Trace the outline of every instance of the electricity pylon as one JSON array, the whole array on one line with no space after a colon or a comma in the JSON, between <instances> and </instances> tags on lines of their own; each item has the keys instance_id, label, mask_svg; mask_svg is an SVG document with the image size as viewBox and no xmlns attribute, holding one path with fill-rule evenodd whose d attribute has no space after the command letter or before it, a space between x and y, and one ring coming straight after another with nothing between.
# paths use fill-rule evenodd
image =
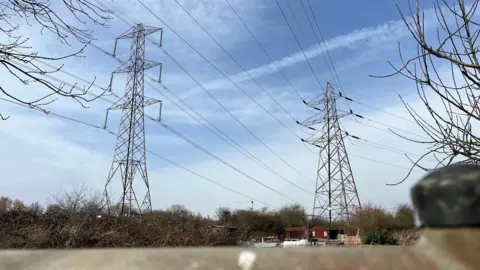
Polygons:
<instances>
[{"instance_id":1,"label":"electricity pylon","mask_svg":"<svg viewBox=\"0 0 480 270\"><path fill-rule=\"evenodd\" d=\"M323 95L309 102L303 102L308 106L320 112L302 122L297 123L315 131L311 137L301 140L319 148L319 156L317 172L317 178L314 199L312 218L319 217L327 219L331 227L333 222L342 220L349 221L352 213L361 207L359 198L344 142L344 138L347 134L340 129L339 118L348 115L349 113L343 115L338 113L336 101L341 95L336 93L331 84L328 82ZM322 125L318 128L313 126Z\"/></svg>"},{"instance_id":2,"label":"electricity pylon","mask_svg":"<svg viewBox=\"0 0 480 270\"><path fill-rule=\"evenodd\" d=\"M145 60L145 39L147 35L160 31L160 37L163 32L161 28L146 27L141 24L137 24L115 40L114 57L116 52L117 42L120 39L132 39L130 58L112 73L112 79L114 74L119 73L128 73L127 77L125 94L118 101L108 108L105 121L105 128L107 124L108 114L109 110L122 110L122 112L113 160L106 182L102 200L102 208L107 207L110 214L111 210L111 204L109 195L107 189L114 176L119 173L122 181L122 194L115 208L118 214L128 216L152 211L151 198L146 163L145 129L144 124L144 107L159 103L161 112L161 101L156 99L150 98L144 96L144 70L159 66L161 75L161 64L156 62ZM143 181L145 187L143 193L143 199L140 204L137 198L140 194L140 190L135 190L133 185L135 178L138 174ZM162 38L160 38L160 47Z\"/></svg>"}]
</instances>

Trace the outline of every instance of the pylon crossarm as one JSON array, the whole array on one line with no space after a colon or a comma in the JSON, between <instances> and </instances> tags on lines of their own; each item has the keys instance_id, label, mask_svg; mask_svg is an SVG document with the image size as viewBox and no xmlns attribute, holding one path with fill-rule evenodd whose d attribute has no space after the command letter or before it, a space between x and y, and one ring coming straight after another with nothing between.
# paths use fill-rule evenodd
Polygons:
<instances>
[{"instance_id":1,"label":"pylon crossarm","mask_svg":"<svg viewBox=\"0 0 480 270\"><path fill-rule=\"evenodd\" d=\"M132 103L125 97L123 97L109 107L107 110L122 110L128 108L129 108L129 104Z\"/></svg>"},{"instance_id":2,"label":"pylon crossarm","mask_svg":"<svg viewBox=\"0 0 480 270\"><path fill-rule=\"evenodd\" d=\"M131 60L127 60L129 61L125 62L119 67L114 71L111 73L126 73L130 71L133 68L134 64Z\"/></svg>"},{"instance_id":3,"label":"pylon crossarm","mask_svg":"<svg viewBox=\"0 0 480 270\"><path fill-rule=\"evenodd\" d=\"M144 28L144 33L146 36L157 32L160 31L162 36L163 32L163 28L153 27L147 26L143 26Z\"/></svg>"},{"instance_id":4,"label":"pylon crossarm","mask_svg":"<svg viewBox=\"0 0 480 270\"><path fill-rule=\"evenodd\" d=\"M160 100L148 97L145 97L144 100L144 105L142 106L146 107L159 103L163 102Z\"/></svg>"},{"instance_id":5,"label":"pylon crossarm","mask_svg":"<svg viewBox=\"0 0 480 270\"><path fill-rule=\"evenodd\" d=\"M313 100L309 102L306 103L306 105L318 110L320 110L322 109L315 107L322 104L325 102L325 99L321 99L319 100Z\"/></svg>"},{"instance_id":6,"label":"pylon crossarm","mask_svg":"<svg viewBox=\"0 0 480 270\"><path fill-rule=\"evenodd\" d=\"M144 68L142 69L146 70L157 66L161 66L161 63L149 60L145 60L144 63Z\"/></svg>"},{"instance_id":7,"label":"pylon crossarm","mask_svg":"<svg viewBox=\"0 0 480 270\"><path fill-rule=\"evenodd\" d=\"M116 40L123 39L128 39L132 38L130 36L132 32L137 28L133 26L132 26L118 37L117 36Z\"/></svg>"},{"instance_id":8,"label":"pylon crossarm","mask_svg":"<svg viewBox=\"0 0 480 270\"><path fill-rule=\"evenodd\" d=\"M142 24L136 24L138 25L132 27L117 38L118 39L130 39L135 37L138 33L138 32L142 32L140 33L145 36L152 34L156 32L161 31L163 32L163 29L161 28L145 26Z\"/></svg>"},{"instance_id":9,"label":"pylon crossarm","mask_svg":"<svg viewBox=\"0 0 480 270\"><path fill-rule=\"evenodd\" d=\"M302 126L307 127L307 128L314 125L319 124L324 122L322 118L320 117L324 114L320 112L301 122L297 121L297 125L298 124ZM313 130L315 130L314 128Z\"/></svg>"}]
</instances>

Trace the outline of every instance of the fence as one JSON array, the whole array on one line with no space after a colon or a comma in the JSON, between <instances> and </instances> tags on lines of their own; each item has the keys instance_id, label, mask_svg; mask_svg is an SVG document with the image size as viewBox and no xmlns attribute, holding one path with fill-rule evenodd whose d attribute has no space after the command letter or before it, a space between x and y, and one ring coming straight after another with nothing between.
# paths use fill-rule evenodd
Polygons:
<instances>
[{"instance_id":1,"label":"fence","mask_svg":"<svg viewBox=\"0 0 480 270\"><path fill-rule=\"evenodd\" d=\"M184 248L162 249L115 249L55 250L10 250L0 251L0 270L39 269L45 270L62 269L76 270L113 269L119 270L182 269L206 269L210 270L225 269L257 270L262 269L382 269L479 269L480 258L477 254L480 248L480 166L463 164L450 166L432 172L418 182L411 190L412 201L416 212L417 225L422 228L422 234L416 245L409 247L365 246L361 247L285 248L261 248L255 249L233 248Z\"/></svg>"}]
</instances>

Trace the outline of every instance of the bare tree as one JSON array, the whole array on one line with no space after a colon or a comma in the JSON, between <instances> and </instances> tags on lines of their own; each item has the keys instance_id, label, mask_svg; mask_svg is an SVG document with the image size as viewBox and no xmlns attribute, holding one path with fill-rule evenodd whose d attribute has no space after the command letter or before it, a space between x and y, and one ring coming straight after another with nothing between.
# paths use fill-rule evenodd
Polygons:
<instances>
[{"instance_id":1,"label":"bare tree","mask_svg":"<svg viewBox=\"0 0 480 270\"><path fill-rule=\"evenodd\" d=\"M399 53L402 64L399 68L388 62L395 72L385 76L372 76L385 78L397 75L401 75L416 82L418 96L428 112L427 117L421 115L400 96L404 105L415 122L423 131L429 139L421 140L410 138L394 133L406 140L420 144L428 145L428 150L416 161L407 156L413 165L406 177L400 182L386 185L397 185L405 181L415 167L428 171L432 169L450 164L458 157L474 162L480 161L480 143L479 138L472 127L476 125L480 119L479 98L478 92L480 85L479 73L480 69L477 41L480 34L479 23L475 21L475 14L480 0L476 0L467 5L464 0L457 0L452 5L445 0L437 0L434 5L437 27L435 38L427 41L425 22L425 14L419 10L419 0L416 0L416 8L409 5L410 19L396 5L404 23L417 45L416 56L405 59L399 44ZM419 164L423 159L432 156L439 162L434 168L427 168ZM440 71L439 65L449 66L451 79L447 78ZM444 108L434 108L431 101L432 97L440 98Z\"/></svg>"},{"instance_id":2,"label":"bare tree","mask_svg":"<svg viewBox=\"0 0 480 270\"><path fill-rule=\"evenodd\" d=\"M6 71L1 73L9 72L15 78L25 84L36 83L48 88L48 94L30 101L15 96L13 89L8 89L0 85L0 92L17 102L34 108L54 102L60 96L71 98L78 102L82 107L86 107L86 103L100 97L104 93L87 97L88 92L93 83L84 87L80 93L72 91L78 86L66 87L64 83L56 84L49 74L57 72L63 67L46 69L38 65L39 61L57 61L76 56L80 56L84 49L92 39L92 30L79 28L63 19L70 14L78 22L84 25L90 22L96 25L105 26L110 19L109 12L98 0L68 0L56 1L55 8L51 5L50 0L0 0L0 36L4 36L0 40L6 40L6 43L0 42L0 63ZM18 34L21 27L18 21L22 21L28 26L36 24L41 26L42 32L47 31L54 34L62 44L70 45L69 40L71 36L82 44L82 49L61 57L50 57L33 52L29 54L32 48L28 46L29 38ZM67 14L59 15L60 7L66 7ZM0 114L0 120L9 119Z\"/></svg>"},{"instance_id":3,"label":"bare tree","mask_svg":"<svg viewBox=\"0 0 480 270\"><path fill-rule=\"evenodd\" d=\"M216 211L216 216L221 223L224 224L228 223L230 220L232 215L232 211L229 208L225 207L219 207Z\"/></svg>"},{"instance_id":4,"label":"bare tree","mask_svg":"<svg viewBox=\"0 0 480 270\"><path fill-rule=\"evenodd\" d=\"M171 205L167 210L167 211L175 216L180 217L185 217L192 216L193 214L192 212L187 209L184 205L178 204L173 204L175 205Z\"/></svg>"},{"instance_id":5,"label":"bare tree","mask_svg":"<svg viewBox=\"0 0 480 270\"><path fill-rule=\"evenodd\" d=\"M53 208L51 209L56 209L59 211L70 214L76 214L80 213L85 214L99 214L101 206L100 201L101 197L99 193L93 190L87 188L86 184L83 184L79 186L74 186L72 190L59 193L52 195L50 202Z\"/></svg>"}]
</instances>

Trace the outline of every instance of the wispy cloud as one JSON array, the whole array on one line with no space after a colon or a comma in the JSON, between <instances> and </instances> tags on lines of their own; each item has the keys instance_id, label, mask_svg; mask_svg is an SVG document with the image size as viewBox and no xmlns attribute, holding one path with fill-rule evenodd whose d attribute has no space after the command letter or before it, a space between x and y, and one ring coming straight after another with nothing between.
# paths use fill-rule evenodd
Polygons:
<instances>
[{"instance_id":1,"label":"wispy cloud","mask_svg":"<svg viewBox=\"0 0 480 270\"><path fill-rule=\"evenodd\" d=\"M235 82L242 82L278 72L277 68L282 69L293 66L326 53L325 46L331 51L343 49L352 49L362 43L368 43L377 44L381 42L388 42L397 41L409 34L405 28L403 22L399 21L394 21L379 26L360 29L353 32L335 37L320 44L316 44L311 46L304 51L305 55L302 51L298 51L275 61L275 63L270 63L247 70L247 72L241 72L228 77ZM220 79L209 82L204 85L207 89L214 89L218 90L225 89L229 82L225 79ZM193 89L185 95L189 96L198 93L199 89Z\"/></svg>"},{"instance_id":2,"label":"wispy cloud","mask_svg":"<svg viewBox=\"0 0 480 270\"><path fill-rule=\"evenodd\" d=\"M399 42L403 38L410 36L410 33L406 27L403 20L394 20L372 27L357 29L349 33L337 36L318 44L311 45L302 52L300 49L296 52L288 55L281 58L254 68L228 76L233 82L240 83L272 74L277 73L279 69L284 69L295 66L330 52L342 50L348 50L353 51L357 49L361 46L366 47L380 47ZM424 29L427 33L436 27L437 20L434 8L423 10L424 18ZM228 88L231 84L226 78L220 78L204 84L207 89L220 91ZM183 95L185 97L190 97L201 92L198 87L194 87ZM445 7L441 7L445 14L445 19L450 23L454 22L454 17L449 13ZM411 23L411 18L406 14L407 23Z\"/></svg>"},{"instance_id":3,"label":"wispy cloud","mask_svg":"<svg viewBox=\"0 0 480 270\"><path fill-rule=\"evenodd\" d=\"M1 123L0 136L4 161L0 165L5 180L0 187L6 195L23 199L41 200L58 189L68 189L72 184L84 182L93 188L102 189L108 170L116 138L99 129L93 129L64 120L57 120L53 117L21 110L2 102L0 112L6 111L13 116L9 122ZM235 90L224 80L214 80L218 75L194 61L188 61L196 55L166 30L166 49L182 59L184 64L206 83L207 89L226 89L218 99L229 108L284 159L313 179L315 175L317 156L306 150L298 139L280 126L241 93ZM174 203L182 203L196 212L211 213L220 205L236 207L240 198L154 156L148 155L148 162L154 208L162 208ZM150 150L234 189L279 206L289 202L285 199L257 185L248 178L175 137L151 121L147 121L147 139ZM400 179L411 163L401 154L347 141L347 145L362 200L388 204L407 201L409 183L392 189L383 184ZM290 195L309 207L312 201L312 194L304 194L262 168L202 128L167 101L165 101L164 120L198 143L251 176ZM188 99L189 104L264 162L289 179L313 192L311 185L289 168L237 125L204 94ZM381 25L364 28L329 39L325 43L331 52L355 51L360 60L368 58L368 53L387 43L394 43L407 35L402 22L392 21ZM181 2L218 38L223 38L222 44L233 50L249 38L223 1L192 1ZM213 57L221 51L178 7L173 0L158 1L144 0L152 9L209 57ZM93 57L90 50L87 56L67 66L67 70L85 79L99 77L100 85L105 86L109 79L109 72L118 67L116 62L108 58ZM424 151L418 145L407 143L387 131L382 132L353 121L344 121L345 129L361 138L417 153ZM83 111L75 103L60 99L51 109L93 123L102 124L107 103L100 101L91 104L92 108ZM298 118L308 116L298 100L282 81L262 81L276 92L275 98ZM252 84L245 73L234 73L231 78L239 83L259 102L280 119L288 118L275 104ZM125 16L152 26L159 25L159 21L133 0L112 2ZM258 0L237 0L234 4L250 22L258 21L257 29L261 34L265 11L258 7ZM169 65L165 68L168 86L178 94L192 86L187 76ZM248 59L254 68L248 70L254 78L264 78L277 72L272 63L261 62L261 59ZM110 39L127 29L124 24L115 20L109 30L99 30L99 42L107 48L113 45ZM287 49L281 52L286 55L275 62L283 70L301 64L305 61L302 52L286 53ZM384 100L380 108L406 117L404 107L396 100ZM310 84L309 75L301 74L291 80L306 91L320 89ZM0 84L22 89L22 96L28 97L37 91L33 85L27 88L1 77ZM362 113L371 119L389 123L394 122L388 114L370 111ZM321 55L323 46L312 45L306 49L307 58L313 59ZM32 34L32 41L41 45L53 43L53 38ZM387 87L392 92L413 88L413 84L403 82ZM350 72L359 66L348 65L348 59L339 57L339 66L344 63L343 72ZM419 130L410 121L398 122L394 125L407 130ZM114 83L117 94L124 92L124 80L117 78ZM360 89L366 88L370 82L360 78L353 82ZM231 62L219 57L215 59L220 66L233 67ZM385 49L380 57L384 60L398 56ZM370 161L357 156L368 157L396 165L392 166ZM116 113L109 127L115 128L119 113ZM60 78L71 82L76 80L59 74ZM288 125L294 127L295 123L289 119ZM153 115L156 108L146 110ZM128 55L127 45L122 52Z\"/></svg>"},{"instance_id":4,"label":"wispy cloud","mask_svg":"<svg viewBox=\"0 0 480 270\"><path fill-rule=\"evenodd\" d=\"M178 53L185 52L185 47L182 41L164 25L161 22L156 16L158 16L183 37L195 44L202 44L203 49L210 49L216 45L203 42L207 37L196 24L179 6L174 0L141 0L141 4L138 0L112 1L109 3L124 17L135 22L141 22L150 26L164 27L165 31L165 39L164 45L167 50L173 50ZM229 47L234 45L238 41L245 37L238 34L231 35L232 32L240 26L233 21L234 14L227 12L228 6L225 1L211 0L180 0L179 3L187 9L195 18L199 18L200 23L216 37L223 39L225 46ZM250 0L232 0L232 4L238 6L241 12L249 19L258 17L264 11L265 5L262 1ZM143 7L142 3L150 9L155 15ZM135 9L138 12L130 12Z\"/></svg>"}]
</instances>

